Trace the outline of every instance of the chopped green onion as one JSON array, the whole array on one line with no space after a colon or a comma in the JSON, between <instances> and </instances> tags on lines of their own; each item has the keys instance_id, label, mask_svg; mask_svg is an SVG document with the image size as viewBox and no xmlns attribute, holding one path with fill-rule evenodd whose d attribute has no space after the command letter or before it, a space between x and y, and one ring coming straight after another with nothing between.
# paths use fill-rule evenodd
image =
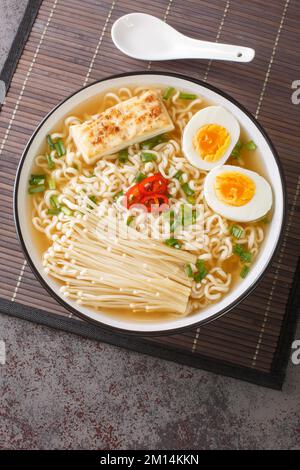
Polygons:
<instances>
[{"instance_id":1,"label":"chopped green onion","mask_svg":"<svg viewBox=\"0 0 300 470\"><path fill-rule=\"evenodd\" d=\"M233 253L239 256L244 252L244 250L241 244L237 244L233 246Z\"/></svg>"},{"instance_id":2,"label":"chopped green onion","mask_svg":"<svg viewBox=\"0 0 300 470\"><path fill-rule=\"evenodd\" d=\"M176 224L175 218L175 214L173 210L171 210L163 213L163 219L168 222L169 222L170 227L170 231L172 234L175 230L177 225Z\"/></svg>"},{"instance_id":3,"label":"chopped green onion","mask_svg":"<svg viewBox=\"0 0 300 470\"><path fill-rule=\"evenodd\" d=\"M193 196L195 192L192 188L191 189L188 183L184 183L181 187L184 192L187 196Z\"/></svg>"},{"instance_id":4,"label":"chopped green onion","mask_svg":"<svg viewBox=\"0 0 300 470\"><path fill-rule=\"evenodd\" d=\"M187 93L181 92L179 94L179 99L189 100L193 100L197 98L197 95L191 93Z\"/></svg>"},{"instance_id":5,"label":"chopped green onion","mask_svg":"<svg viewBox=\"0 0 300 470\"><path fill-rule=\"evenodd\" d=\"M29 185L35 186L36 185L45 185L46 175L40 174L41 175L36 175L32 174L30 179L29 181Z\"/></svg>"},{"instance_id":6,"label":"chopped green onion","mask_svg":"<svg viewBox=\"0 0 300 470\"><path fill-rule=\"evenodd\" d=\"M175 233L177 228L181 226L182 222L181 224L180 218L177 217L177 218L170 220L170 233L172 234L172 238L173 237Z\"/></svg>"},{"instance_id":7,"label":"chopped green onion","mask_svg":"<svg viewBox=\"0 0 300 470\"><path fill-rule=\"evenodd\" d=\"M185 209L185 204L182 204L180 207L181 218L181 222L183 226L185 222L186 217L187 219L187 215L188 211L186 210Z\"/></svg>"},{"instance_id":8,"label":"chopped green onion","mask_svg":"<svg viewBox=\"0 0 300 470\"><path fill-rule=\"evenodd\" d=\"M176 239L172 237L173 238L170 238L166 240L165 239L165 244L170 247L177 248L175 249L180 249L181 247L181 242Z\"/></svg>"},{"instance_id":9,"label":"chopped green onion","mask_svg":"<svg viewBox=\"0 0 300 470\"><path fill-rule=\"evenodd\" d=\"M48 186L50 190L55 190L56 188L56 183L54 179L53 178L49 178L51 179L48 179Z\"/></svg>"},{"instance_id":10,"label":"chopped green onion","mask_svg":"<svg viewBox=\"0 0 300 470\"><path fill-rule=\"evenodd\" d=\"M196 267L198 271L194 274L194 278L195 282L201 282L208 273L208 271L206 268L204 260L200 259L199 258L196 262Z\"/></svg>"},{"instance_id":11,"label":"chopped green onion","mask_svg":"<svg viewBox=\"0 0 300 470\"><path fill-rule=\"evenodd\" d=\"M115 195L114 194L113 200L115 201L124 194L124 191L122 190L120 191Z\"/></svg>"},{"instance_id":12,"label":"chopped green onion","mask_svg":"<svg viewBox=\"0 0 300 470\"><path fill-rule=\"evenodd\" d=\"M232 225L230 229L230 231L231 235L232 235L236 238L238 239L242 237L243 233L243 229L236 225Z\"/></svg>"},{"instance_id":13,"label":"chopped green onion","mask_svg":"<svg viewBox=\"0 0 300 470\"><path fill-rule=\"evenodd\" d=\"M135 180L138 184L139 183L146 178L146 175L145 174L140 172L140 173L137 174L135 178Z\"/></svg>"},{"instance_id":14,"label":"chopped green onion","mask_svg":"<svg viewBox=\"0 0 300 470\"><path fill-rule=\"evenodd\" d=\"M192 278L193 276L193 272L192 268L190 264L186 264L184 268L185 270L185 272L187 276Z\"/></svg>"},{"instance_id":15,"label":"chopped green onion","mask_svg":"<svg viewBox=\"0 0 300 470\"><path fill-rule=\"evenodd\" d=\"M61 210L64 214L68 216L72 216L73 214L73 212L69 207L65 206L61 206Z\"/></svg>"},{"instance_id":16,"label":"chopped green onion","mask_svg":"<svg viewBox=\"0 0 300 470\"><path fill-rule=\"evenodd\" d=\"M164 91L163 98L164 100L168 100L171 96L174 93L175 89L174 87L170 87L168 88Z\"/></svg>"},{"instance_id":17,"label":"chopped green onion","mask_svg":"<svg viewBox=\"0 0 300 470\"><path fill-rule=\"evenodd\" d=\"M240 273L240 277L244 279L247 275L249 273L250 269L249 267L245 265L245 267L244 265Z\"/></svg>"},{"instance_id":18,"label":"chopped green onion","mask_svg":"<svg viewBox=\"0 0 300 470\"><path fill-rule=\"evenodd\" d=\"M55 149L58 155L58 157L61 157L66 154L66 150L63 143L61 139L60 139L54 144L55 148Z\"/></svg>"},{"instance_id":19,"label":"chopped green onion","mask_svg":"<svg viewBox=\"0 0 300 470\"><path fill-rule=\"evenodd\" d=\"M142 149L145 150L149 150L156 146L157 145L165 141L166 140L166 136L165 134L161 134L145 141L140 144Z\"/></svg>"},{"instance_id":20,"label":"chopped green onion","mask_svg":"<svg viewBox=\"0 0 300 470\"><path fill-rule=\"evenodd\" d=\"M245 145L246 149L250 151L252 151L256 150L257 146L253 140L248 141Z\"/></svg>"},{"instance_id":21,"label":"chopped green onion","mask_svg":"<svg viewBox=\"0 0 300 470\"><path fill-rule=\"evenodd\" d=\"M57 142L54 144L56 152L58 157L61 157L62 156L60 147L59 146Z\"/></svg>"},{"instance_id":22,"label":"chopped green onion","mask_svg":"<svg viewBox=\"0 0 300 470\"><path fill-rule=\"evenodd\" d=\"M152 154L153 153L143 151L141 154L141 161L146 163L147 162L151 162L156 160L157 159L156 155Z\"/></svg>"},{"instance_id":23,"label":"chopped green onion","mask_svg":"<svg viewBox=\"0 0 300 470\"><path fill-rule=\"evenodd\" d=\"M126 223L128 227L130 224L131 224L135 217L133 216L129 216L127 219Z\"/></svg>"},{"instance_id":24,"label":"chopped green onion","mask_svg":"<svg viewBox=\"0 0 300 470\"><path fill-rule=\"evenodd\" d=\"M202 270L204 271L199 271L194 274L194 278L195 282L199 283L200 282L204 279L207 274L207 271L205 270L206 271Z\"/></svg>"},{"instance_id":25,"label":"chopped green onion","mask_svg":"<svg viewBox=\"0 0 300 470\"><path fill-rule=\"evenodd\" d=\"M249 251L243 250L245 249L241 246L243 245L236 244L233 248L233 253L240 257L241 261L244 262L251 262L252 260L252 255Z\"/></svg>"},{"instance_id":26,"label":"chopped green onion","mask_svg":"<svg viewBox=\"0 0 300 470\"><path fill-rule=\"evenodd\" d=\"M195 204L195 203L196 200L194 196L189 196L188 195L187 200L190 204Z\"/></svg>"},{"instance_id":27,"label":"chopped green onion","mask_svg":"<svg viewBox=\"0 0 300 470\"><path fill-rule=\"evenodd\" d=\"M240 255L240 257L242 262L251 262L252 260L252 253L251 253L247 251L246 251L244 252Z\"/></svg>"},{"instance_id":28,"label":"chopped green onion","mask_svg":"<svg viewBox=\"0 0 300 470\"><path fill-rule=\"evenodd\" d=\"M179 225L180 227L180 221L177 217L177 219L174 220L174 219L170 221L170 232L173 234L176 230Z\"/></svg>"},{"instance_id":29,"label":"chopped green onion","mask_svg":"<svg viewBox=\"0 0 300 470\"><path fill-rule=\"evenodd\" d=\"M178 170L176 174L175 173L174 178L178 180L180 182L182 182L182 178L183 172L180 170Z\"/></svg>"},{"instance_id":30,"label":"chopped green onion","mask_svg":"<svg viewBox=\"0 0 300 470\"><path fill-rule=\"evenodd\" d=\"M51 156L51 155L48 154L46 155L47 165L49 169L53 169L55 165L53 160Z\"/></svg>"},{"instance_id":31,"label":"chopped green onion","mask_svg":"<svg viewBox=\"0 0 300 470\"><path fill-rule=\"evenodd\" d=\"M241 150L243 146L243 143L239 140L233 149L231 153L231 157L235 159L239 159L240 157Z\"/></svg>"},{"instance_id":32,"label":"chopped green onion","mask_svg":"<svg viewBox=\"0 0 300 470\"><path fill-rule=\"evenodd\" d=\"M28 190L29 194L33 194L41 192L44 192L46 188L45 185L39 185L38 186L34 186L28 187L30 188Z\"/></svg>"},{"instance_id":33,"label":"chopped green onion","mask_svg":"<svg viewBox=\"0 0 300 470\"><path fill-rule=\"evenodd\" d=\"M175 214L173 210L168 210L170 211L163 212L162 216L165 221L174 220L174 216Z\"/></svg>"},{"instance_id":34,"label":"chopped green onion","mask_svg":"<svg viewBox=\"0 0 300 470\"><path fill-rule=\"evenodd\" d=\"M54 143L51 137L51 135L47 135L46 139L49 146L52 151L53 149L54 151L55 147Z\"/></svg>"},{"instance_id":35,"label":"chopped green onion","mask_svg":"<svg viewBox=\"0 0 300 470\"><path fill-rule=\"evenodd\" d=\"M201 270L205 269L205 263L203 259L198 259L196 262L196 267L199 271L203 271Z\"/></svg>"},{"instance_id":36,"label":"chopped green onion","mask_svg":"<svg viewBox=\"0 0 300 470\"><path fill-rule=\"evenodd\" d=\"M118 159L120 163L126 163L124 162L128 161L128 148L126 148L121 150L120 150L118 154Z\"/></svg>"},{"instance_id":37,"label":"chopped green onion","mask_svg":"<svg viewBox=\"0 0 300 470\"><path fill-rule=\"evenodd\" d=\"M58 142L58 144L60 148L61 154L64 155L66 154L66 150L64 145L61 139L59 139Z\"/></svg>"},{"instance_id":38,"label":"chopped green onion","mask_svg":"<svg viewBox=\"0 0 300 470\"><path fill-rule=\"evenodd\" d=\"M89 195L88 197L90 201L92 201L96 206L97 204L97 200L96 196L92 195ZM87 205L88 209L92 210L95 208L91 205L89 204Z\"/></svg>"},{"instance_id":39,"label":"chopped green onion","mask_svg":"<svg viewBox=\"0 0 300 470\"><path fill-rule=\"evenodd\" d=\"M97 204L97 200L96 196L92 195L89 195L88 198L95 204Z\"/></svg>"},{"instance_id":40,"label":"chopped green onion","mask_svg":"<svg viewBox=\"0 0 300 470\"><path fill-rule=\"evenodd\" d=\"M208 273L209 272L205 269L204 269L200 271L199 271L194 274L194 279L196 283L200 282L205 278Z\"/></svg>"},{"instance_id":41,"label":"chopped green onion","mask_svg":"<svg viewBox=\"0 0 300 470\"><path fill-rule=\"evenodd\" d=\"M59 204L57 195L54 195L50 197L50 205L54 208L58 209L60 208L60 204Z\"/></svg>"},{"instance_id":42,"label":"chopped green onion","mask_svg":"<svg viewBox=\"0 0 300 470\"><path fill-rule=\"evenodd\" d=\"M194 210L192 212L192 224L195 224L197 219L197 212L198 211Z\"/></svg>"},{"instance_id":43,"label":"chopped green onion","mask_svg":"<svg viewBox=\"0 0 300 470\"><path fill-rule=\"evenodd\" d=\"M270 221L268 217L266 216L260 220L260 222L266 224L270 223Z\"/></svg>"},{"instance_id":44,"label":"chopped green onion","mask_svg":"<svg viewBox=\"0 0 300 470\"><path fill-rule=\"evenodd\" d=\"M181 224L184 226L191 225L193 221L193 212L191 207L192 206L183 204L180 206L181 216Z\"/></svg>"},{"instance_id":45,"label":"chopped green onion","mask_svg":"<svg viewBox=\"0 0 300 470\"><path fill-rule=\"evenodd\" d=\"M60 209L56 209L52 208L54 209L48 209L47 213L50 215L57 215L59 214L61 210Z\"/></svg>"}]
</instances>

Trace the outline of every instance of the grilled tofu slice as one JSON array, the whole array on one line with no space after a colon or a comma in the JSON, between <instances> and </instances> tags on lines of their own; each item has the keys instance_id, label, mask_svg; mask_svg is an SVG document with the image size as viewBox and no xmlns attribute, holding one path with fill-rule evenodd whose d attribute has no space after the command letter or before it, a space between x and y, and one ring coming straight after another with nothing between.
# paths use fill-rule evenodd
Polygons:
<instances>
[{"instance_id":1,"label":"grilled tofu slice","mask_svg":"<svg viewBox=\"0 0 300 470\"><path fill-rule=\"evenodd\" d=\"M107 109L99 115L96 119L87 121L81 124L71 126L70 131L75 144L78 150L82 155L83 159L89 164L94 162L103 156L114 153L135 143L143 141L163 133L168 132L174 129L174 125L160 97L159 93L155 90L147 90L139 96L136 96Z\"/></svg>"}]
</instances>

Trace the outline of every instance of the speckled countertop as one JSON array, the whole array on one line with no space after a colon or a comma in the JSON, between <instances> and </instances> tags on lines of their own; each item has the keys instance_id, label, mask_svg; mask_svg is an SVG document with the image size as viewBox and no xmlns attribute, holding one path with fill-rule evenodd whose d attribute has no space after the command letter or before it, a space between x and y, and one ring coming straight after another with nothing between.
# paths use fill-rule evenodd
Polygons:
<instances>
[{"instance_id":1,"label":"speckled countertop","mask_svg":"<svg viewBox=\"0 0 300 470\"><path fill-rule=\"evenodd\" d=\"M0 340L4 340L6 345L6 364L0 366L0 448L17 449L204 449L212 448L229 449L272 449L300 449L300 366L290 364L283 392L273 391L231 379L124 350L12 318L0 315ZM0 69L25 7L27 0L0 0ZM296 337L300 340L300 327Z\"/></svg>"}]
</instances>

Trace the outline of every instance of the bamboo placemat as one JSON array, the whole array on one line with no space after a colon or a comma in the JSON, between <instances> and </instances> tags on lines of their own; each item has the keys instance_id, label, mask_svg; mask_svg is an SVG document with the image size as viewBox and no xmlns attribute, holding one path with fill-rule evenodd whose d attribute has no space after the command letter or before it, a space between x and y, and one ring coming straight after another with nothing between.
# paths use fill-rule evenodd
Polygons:
<instances>
[{"instance_id":1,"label":"bamboo placemat","mask_svg":"<svg viewBox=\"0 0 300 470\"><path fill-rule=\"evenodd\" d=\"M276 0L266 13L266 2L262 0L247 1L235 0L191 0L183 2L179 0L101 0L43 0L31 1L1 77L6 83L11 82L0 116L0 214L0 311L103 341L276 388L282 385L299 304L299 274L296 270L300 251L299 190L300 107L291 103L292 81L300 78L299 45L300 2L296 0ZM230 313L208 325L176 335L152 338L137 338L115 335L73 317L50 297L36 279L25 262L16 235L13 218L12 203L13 187L17 165L25 145L35 127L48 111L61 100L83 85L111 74L145 69L176 72L207 81L230 94L248 108L266 128L278 151L285 171L288 196L288 220L280 251L263 280L252 295ZM137 61L124 56L114 47L110 37L112 23L121 15L136 11L144 12L160 17L185 34L209 40L246 45L256 49L256 59L250 64L238 64L187 60L158 63ZM33 25L17 66L18 51L23 46L32 23Z\"/></svg>"}]
</instances>

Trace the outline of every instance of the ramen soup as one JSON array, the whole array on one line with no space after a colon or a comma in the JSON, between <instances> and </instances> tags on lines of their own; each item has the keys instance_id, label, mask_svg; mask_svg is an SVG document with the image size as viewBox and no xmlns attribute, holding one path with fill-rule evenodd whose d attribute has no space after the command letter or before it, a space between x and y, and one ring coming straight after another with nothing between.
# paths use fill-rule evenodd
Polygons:
<instances>
[{"instance_id":1,"label":"ramen soup","mask_svg":"<svg viewBox=\"0 0 300 470\"><path fill-rule=\"evenodd\" d=\"M172 316L184 316L218 301L229 292L235 282L242 282L251 268L263 242L272 207L272 192L269 184L262 176L263 170L259 155L259 150L236 119L227 109L207 102L202 97L172 88L126 88L111 91L81 105L45 138L45 146L36 157L28 187L33 227L43 260L45 272L59 282L61 291L65 296L83 306L114 315L130 315L143 321Z\"/></svg>"}]
</instances>

